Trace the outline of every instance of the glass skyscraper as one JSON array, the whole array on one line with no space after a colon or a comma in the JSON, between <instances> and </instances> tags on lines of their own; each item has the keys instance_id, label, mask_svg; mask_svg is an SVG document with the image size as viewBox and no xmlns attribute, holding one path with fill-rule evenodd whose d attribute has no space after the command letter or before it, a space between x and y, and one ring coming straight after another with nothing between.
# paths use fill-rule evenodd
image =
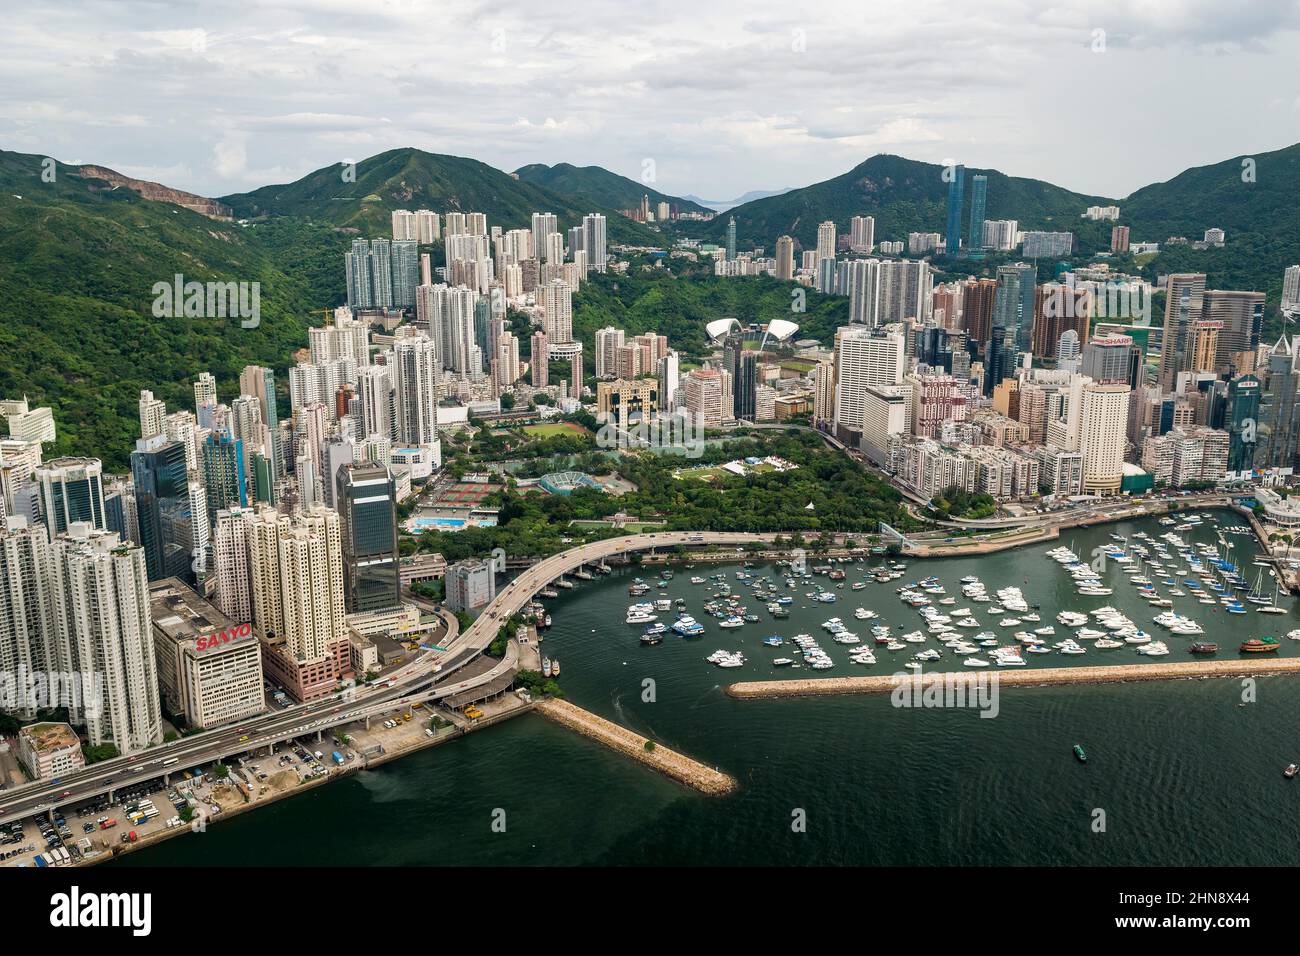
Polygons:
<instances>
[{"instance_id":1,"label":"glass skyscraper","mask_svg":"<svg viewBox=\"0 0 1300 956\"><path fill-rule=\"evenodd\" d=\"M993 325L1002 327L1008 331L1008 337L1013 340L1016 352L1030 351L1035 299L1036 267L1027 263L1017 263L998 267L994 306Z\"/></svg>"},{"instance_id":2,"label":"glass skyscraper","mask_svg":"<svg viewBox=\"0 0 1300 956\"><path fill-rule=\"evenodd\" d=\"M350 614L396 607L400 602L395 485L387 466L364 462L345 465L338 471L335 487L342 542L345 607Z\"/></svg>"},{"instance_id":3,"label":"glass skyscraper","mask_svg":"<svg viewBox=\"0 0 1300 956\"><path fill-rule=\"evenodd\" d=\"M947 255L955 257L960 253L961 222L964 188L964 166L958 165L953 168L952 178L949 183L947 216L946 241L946 249Z\"/></svg>"},{"instance_id":4,"label":"glass skyscraper","mask_svg":"<svg viewBox=\"0 0 1300 956\"><path fill-rule=\"evenodd\" d=\"M243 443L224 432L216 432L208 435L203 446L203 467L209 522L214 524L219 511L227 509L233 505L248 507L248 500Z\"/></svg>"},{"instance_id":5,"label":"glass skyscraper","mask_svg":"<svg viewBox=\"0 0 1300 956\"><path fill-rule=\"evenodd\" d=\"M971 203L967 243L967 255L974 255L981 251L983 242L983 226L986 216L987 182L987 176L983 175L972 176Z\"/></svg>"},{"instance_id":6,"label":"glass skyscraper","mask_svg":"<svg viewBox=\"0 0 1300 956\"><path fill-rule=\"evenodd\" d=\"M192 528L185 450L183 444L160 436L138 440L131 456L131 467L136 493L140 543L144 550L149 581L172 576L180 577L188 582L194 580L191 570Z\"/></svg>"},{"instance_id":7,"label":"glass skyscraper","mask_svg":"<svg viewBox=\"0 0 1300 956\"><path fill-rule=\"evenodd\" d=\"M87 522L101 530L106 530L104 497L102 487L102 465L98 459L84 458L57 458L38 467L33 476L39 489L41 513L52 540L66 531L72 522Z\"/></svg>"}]
</instances>

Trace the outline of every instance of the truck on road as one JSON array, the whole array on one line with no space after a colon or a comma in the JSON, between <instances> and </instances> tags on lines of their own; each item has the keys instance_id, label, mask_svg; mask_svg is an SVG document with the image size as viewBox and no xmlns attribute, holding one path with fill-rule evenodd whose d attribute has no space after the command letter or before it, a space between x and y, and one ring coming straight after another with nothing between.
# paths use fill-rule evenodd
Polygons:
<instances>
[{"instance_id":1,"label":"truck on road","mask_svg":"<svg viewBox=\"0 0 1300 956\"><path fill-rule=\"evenodd\" d=\"M332 751L332 757L336 765L341 765L345 761L341 753L337 751Z\"/></svg>"}]
</instances>

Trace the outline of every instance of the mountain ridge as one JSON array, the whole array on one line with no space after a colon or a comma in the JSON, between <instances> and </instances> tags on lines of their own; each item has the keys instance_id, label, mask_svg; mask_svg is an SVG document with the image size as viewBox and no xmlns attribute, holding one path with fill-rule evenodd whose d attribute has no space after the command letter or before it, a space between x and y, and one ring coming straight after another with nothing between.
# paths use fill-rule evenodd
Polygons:
<instances>
[{"instance_id":1,"label":"mountain ridge","mask_svg":"<svg viewBox=\"0 0 1300 956\"><path fill-rule=\"evenodd\" d=\"M449 210L485 213L491 223L508 228L528 228L532 212L552 212L558 216L564 229L578 224L586 213L598 212L606 215L610 240L646 243L655 241L658 233L619 215L614 208L578 205L572 198L514 177L478 160L404 147L376 154L352 165L332 164L313 171L290 183L268 185L246 192L219 197L242 219L262 219L278 215L308 218L379 235L391 235L390 211L400 208L428 208L441 214Z\"/></svg>"},{"instance_id":2,"label":"mountain ridge","mask_svg":"<svg viewBox=\"0 0 1300 956\"><path fill-rule=\"evenodd\" d=\"M632 209L638 206L643 196L649 196L652 203L667 202L696 213L708 213L713 211L686 197L679 197L666 194L597 165L581 167L563 162L552 166L536 163L519 167L513 174L518 178L561 193L589 199L619 209Z\"/></svg>"}]
</instances>

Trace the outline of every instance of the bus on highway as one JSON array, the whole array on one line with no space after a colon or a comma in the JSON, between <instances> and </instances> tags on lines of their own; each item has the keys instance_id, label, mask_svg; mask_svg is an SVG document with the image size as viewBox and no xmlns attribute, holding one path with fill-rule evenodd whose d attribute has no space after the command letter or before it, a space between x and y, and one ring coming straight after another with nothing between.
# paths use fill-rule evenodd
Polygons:
<instances>
[{"instance_id":1,"label":"bus on highway","mask_svg":"<svg viewBox=\"0 0 1300 956\"><path fill-rule=\"evenodd\" d=\"M145 767L144 765L136 765L128 768L128 772L140 772L144 771Z\"/></svg>"},{"instance_id":2,"label":"bus on highway","mask_svg":"<svg viewBox=\"0 0 1300 956\"><path fill-rule=\"evenodd\" d=\"M163 761L161 766L167 767L178 763L179 762L178 758L170 758Z\"/></svg>"}]
</instances>

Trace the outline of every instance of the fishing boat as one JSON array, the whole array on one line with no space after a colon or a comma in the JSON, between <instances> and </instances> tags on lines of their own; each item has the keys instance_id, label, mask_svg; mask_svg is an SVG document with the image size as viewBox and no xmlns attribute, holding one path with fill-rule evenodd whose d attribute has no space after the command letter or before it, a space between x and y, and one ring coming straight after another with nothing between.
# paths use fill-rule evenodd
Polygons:
<instances>
[{"instance_id":1,"label":"fishing boat","mask_svg":"<svg viewBox=\"0 0 1300 956\"><path fill-rule=\"evenodd\" d=\"M1079 762L1086 763L1087 757L1083 747L1079 744L1075 744L1073 747L1073 751Z\"/></svg>"},{"instance_id":2,"label":"fishing boat","mask_svg":"<svg viewBox=\"0 0 1300 956\"><path fill-rule=\"evenodd\" d=\"M542 662L542 673L545 678L550 678L553 672L551 660L547 657L543 657Z\"/></svg>"},{"instance_id":3,"label":"fishing boat","mask_svg":"<svg viewBox=\"0 0 1300 956\"><path fill-rule=\"evenodd\" d=\"M551 673L553 677L559 677L561 672L560 665L558 658L551 660Z\"/></svg>"},{"instance_id":4,"label":"fishing boat","mask_svg":"<svg viewBox=\"0 0 1300 956\"><path fill-rule=\"evenodd\" d=\"M1189 649L1192 654L1211 654L1216 653L1218 649L1218 644L1211 642L1202 642L1198 641L1191 644Z\"/></svg>"}]
</instances>

